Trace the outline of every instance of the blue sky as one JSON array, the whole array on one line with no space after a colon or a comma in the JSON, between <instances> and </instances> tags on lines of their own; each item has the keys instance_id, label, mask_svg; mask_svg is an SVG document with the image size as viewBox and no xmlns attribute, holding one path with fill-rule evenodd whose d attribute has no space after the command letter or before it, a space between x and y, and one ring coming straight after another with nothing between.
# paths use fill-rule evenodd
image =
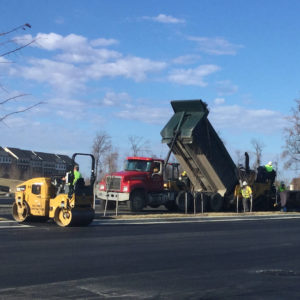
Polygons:
<instances>
[{"instance_id":1,"label":"blue sky","mask_svg":"<svg viewBox=\"0 0 300 300\"><path fill-rule=\"evenodd\" d=\"M209 119L221 136L234 161L236 150L252 152L251 139L257 139L263 143L264 162L278 159L284 146L283 129L287 124L286 118L299 95L300 40L299 1L198 1L194 0L176 1L99 1L55 1L33 1L1 0L1 33L26 22L33 26L30 30L16 32L14 36L20 45L34 38L36 42L19 52L5 57L0 65L1 85L6 89L0 91L1 99L20 93L26 93L30 95L2 107L4 113L42 101L46 103L26 113L12 116L0 125L1 135L1 146L11 146L42 151L71 154L75 152L90 152L93 138L98 131L106 131L120 152L121 161L129 151L128 136L142 136L149 141L154 155L164 157L168 149L161 142L160 132L172 114L170 100L201 99L207 102L210 110ZM295 175L285 171L282 176L289 177Z\"/></svg>"}]
</instances>

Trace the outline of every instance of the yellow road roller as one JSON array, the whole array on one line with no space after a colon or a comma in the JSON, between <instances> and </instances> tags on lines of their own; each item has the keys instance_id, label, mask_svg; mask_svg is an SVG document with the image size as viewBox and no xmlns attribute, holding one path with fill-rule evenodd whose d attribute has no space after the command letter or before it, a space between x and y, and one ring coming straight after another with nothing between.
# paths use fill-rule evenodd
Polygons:
<instances>
[{"instance_id":1,"label":"yellow road roller","mask_svg":"<svg viewBox=\"0 0 300 300\"><path fill-rule=\"evenodd\" d=\"M58 225L63 227L70 226L82 226L90 224L94 218L95 212L94 187L95 177L95 160L93 154L75 153L72 157L72 161L73 167L71 171L67 173L65 179L57 176L33 178L24 182L16 187L15 200L12 209L12 215L17 222L22 222L46 219L53 219ZM80 178L74 183L74 173L75 159L77 155L90 156L92 162L91 171L91 176L88 184L85 184L84 179Z\"/></svg>"}]
</instances>

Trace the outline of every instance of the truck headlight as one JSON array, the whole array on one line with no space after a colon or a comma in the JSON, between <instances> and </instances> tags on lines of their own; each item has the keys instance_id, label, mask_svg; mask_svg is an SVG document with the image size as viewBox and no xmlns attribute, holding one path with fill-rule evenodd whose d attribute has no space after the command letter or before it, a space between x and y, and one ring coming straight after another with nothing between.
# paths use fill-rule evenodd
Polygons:
<instances>
[{"instance_id":1,"label":"truck headlight","mask_svg":"<svg viewBox=\"0 0 300 300\"><path fill-rule=\"evenodd\" d=\"M105 190L105 188L104 184L100 184L99 190L100 189L101 190Z\"/></svg>"},{"instance_id":2,"label":"truck headlight","mask_svg":"<svg viewBox=\"0 0 300 300\"><path fill-rule=\"evenodd\" d=\"M128 192L128 186L124 186L123 188L123 192Z\"/></svg>"}]
</instances>

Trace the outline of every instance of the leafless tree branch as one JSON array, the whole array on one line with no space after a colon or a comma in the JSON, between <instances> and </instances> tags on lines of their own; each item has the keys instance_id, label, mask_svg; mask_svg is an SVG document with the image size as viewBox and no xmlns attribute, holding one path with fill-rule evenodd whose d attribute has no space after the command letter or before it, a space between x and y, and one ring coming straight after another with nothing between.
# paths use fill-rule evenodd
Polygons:
<instances>
[{"instance_id":1,"label":"leafless tree branch","mask_svg":"<svg viewBox=\"0 0 300 300\"><path fill-rule=\"evenodd\" d=\"M2 117L0 117L0 122L2 122L7 118L12 115L22 113L32 109L33 108L39 105L44 104L44 102L39 102L26 108L22 110L15 111L7 114Z\"/></svg>"},{"instance_id":2,"label":"leafless tree branch","mask_svg":"<svg viewBox=\"0 0 300 300\"><path fill-rule=\"evenodd\" d=\"M34 40L30 41L30 42L26 44L16 48L12 50L6 52L2 54L0 54L0 58L1 57L11 54L24 48L35 42L35 40Z\"/></svg>"},{"instance_id":3,"label":"leafless tree branch","mask_svg":"<svg viewBox=\"0 0 300 300\"><path fill-rule=\"evenodd\" d=\"M285 146L283 151L282 156L286 161L284 166L286 169L290 168L294 170L299 170L300 166L300 101L298 98L295 102L297 106L292 108L292 114L287 119L290 124L290 126L284 129L285 135Z\"/></svg>"},{"instance_id":4,"label":"leafless tree branch","mask_svg":"<svg viewBox=\"0 0 300 300\"><path fill-rule=\"evenodd\" d=\"M144 140L144 138L143 137L135 136L129 136L128 138L130 146L130 149L131 155L136 156L146 154L150 154L151 152L149 148L149 142Z\"/></svg>"},{"instance_id":5,"label":"leafless tree branch","mask_svg":"<svg viewBox=\"0 0 300 300\"><path fill-rule=\"evenodd\" d=\"M14 96L7 99L1 102L0 101L0 105L4 104L10 101L20 97L28 96L30 94L20 94L15 96Z\"/></svg>"},{"instance_id":6,"label":"leafless tree branch","mask_svg":"<svg viewBox=\"0 0 300 300\"><path fill-rule=\"evenodd\" d=\"M6 32L0 33L0 37L1 36L7 35L20 29L26 30L26 27L31 28L31 25L28 23L24 23L26 24L21 25L10 30Z\"/></svg>"},{"instance_id":7,"label":"leafless tree branch","mask_svg":"<svg viewBox=\"0 0 300 300\"><path fill-rule=\"evenodd\" d=\"M8 39L0 43L0 48L9 43L14 43L16 47L8 51L4 51L0 56L1 57L17 52L35 42L35 40L31 40L31 41L23 45L19 46L17 46L17 41L12 39ZM44 102L39 102L35 104L30 106L29 106L24 109L20 110L16 110L6 114L4 116L0 116L0 123L2 122L5 124L3 121L9 117L15 114L17 114L25 112L43 103ZM26 23L22 25L14 28L8 31L0 33L0 37L6 36L21 29L26 30L27 28L31 28L31 25L28 23ZM24 93L11 97L10 97L4 100L0 101L0 105L4 105L11 101L21 97L23 97L29 95ZM4 91L8 93L8 92L0 83L0 88Z\"/></svg>"},{"instance_id":8,"label":"leafless tree branch","mask_svg":"<svg viewBox=\"0 0 300 300\"><path fill-rule=\"evenodd\" d=\"M252 145L254 149L255 161L253 165L253 168L256 169L261 165L262 151L265 145L260 141L256 139L252 139L251 142Z\"/></svg>"}]
</instances>

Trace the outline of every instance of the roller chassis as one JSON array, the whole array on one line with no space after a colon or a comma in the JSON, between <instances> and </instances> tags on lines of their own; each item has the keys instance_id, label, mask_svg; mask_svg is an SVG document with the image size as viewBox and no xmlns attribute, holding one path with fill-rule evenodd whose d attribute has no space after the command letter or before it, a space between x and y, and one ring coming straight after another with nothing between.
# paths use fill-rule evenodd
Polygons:
<instances>
[{"instance_id":1,"label":"roller chassis","mask_svg":"<svg viewBox=\"0 0 300 300\"><path fill-rule=\"evenodd\" d=\"M12 208L12 215L17 222L24 222L42 219L53 219L57 225L64 227L69 226L74 226L87 225L91 223L95 215L94 208L94 191L93 187L95 179L94 172L94 157L90 154L75 153L72 158L73 164L75 164L75 159L76 155L84 155L91 156L92 160L92 171L89 185L85 185L83 179L78 179L75 185L71 184L67 185L68 191L64 191L57 181L52 178L44 177L30 179L17 186L17 191L15 195L15 201ZM73 182L72 175L71 177L69 182Z\"/></svg>"}]
</instances>

